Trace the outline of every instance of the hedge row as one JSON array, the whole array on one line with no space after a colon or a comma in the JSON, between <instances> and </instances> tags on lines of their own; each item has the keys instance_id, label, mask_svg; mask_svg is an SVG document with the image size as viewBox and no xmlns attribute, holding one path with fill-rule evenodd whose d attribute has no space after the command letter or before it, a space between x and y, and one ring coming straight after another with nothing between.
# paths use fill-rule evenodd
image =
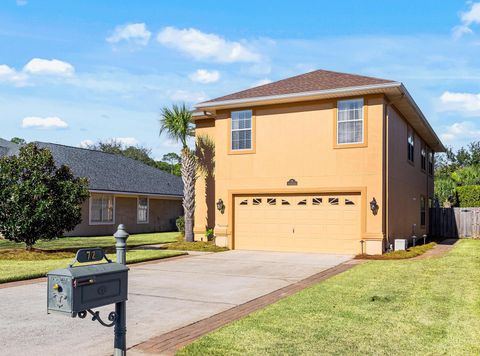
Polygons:
<instances>
[{"instance_id":1,"label":"hedge row","mask_svg":"<svg viewBox=\"0 0 480 356\"><path fill-rule=\"evenodd\" d=\"M461 186L456 188L456 190L460 207L480 207L480 185L470 185L468 186Z\"/></svg>"}]
</instances>

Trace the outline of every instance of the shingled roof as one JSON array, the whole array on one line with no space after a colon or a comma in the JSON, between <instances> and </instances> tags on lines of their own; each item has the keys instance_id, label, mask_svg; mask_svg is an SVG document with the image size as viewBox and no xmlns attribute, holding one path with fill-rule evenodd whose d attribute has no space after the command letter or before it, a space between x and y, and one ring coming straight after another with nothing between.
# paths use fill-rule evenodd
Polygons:
<instances>
[{"instance_id":1,"label":"shingled roof","mask_svg":"<svg viewBox=\"0 0 480 356\"><path fill-rule=\"evenodd\" d=\"M70 167L75 176L88 178L90 190L167 196L180 197L183 195L183 185L181 178L158 169L154 168L136 160L115 154L107 153L100 151L43 142L35 142L36 145L43 148L48 148L51 152L57 165L66 165ZM1 140L0 147L8 147L8 154L18 152L18 146L10 143L9 141Z\"/></svg>"},{"instance_id":2,"label":"shingled roof","mask_svg":"<svg viewBox=\"0 0 480 356\"><path fill-rule=\"evenodd\" d=\"M228 100L232 100L281 95L344 88L365 86L379 84L394 83L395 81L359 75L322 70L318 70L310 72L252 88L210 100L200 104L211 103Z\"/></svg>"}]
</instances>

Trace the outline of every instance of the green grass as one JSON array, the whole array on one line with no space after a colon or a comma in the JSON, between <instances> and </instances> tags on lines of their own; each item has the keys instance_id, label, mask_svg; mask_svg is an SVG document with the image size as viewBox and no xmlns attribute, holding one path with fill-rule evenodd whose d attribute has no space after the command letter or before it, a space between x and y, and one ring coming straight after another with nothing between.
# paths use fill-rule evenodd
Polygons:
<instances>
[{"instance_id":1,"label":"green grass","mask_svg":"<svg viewBox=\"0 0 480 356\"><path fill-rule=\"evenodd\" d=\"M170 243L164 246L166 249L173 250L192 251L215 252L221 252L229 250L227 247L221 247L216 245L212 242L205 242L201 241L191 242L177 241L179 242Z\"/></svg>"},{"instance_id":2,"label":"green grass","mask_svg":"<svg viewBox=\"0 0 480 356\"><path fill-rule=\"evenodd\" d=\"M427 244L408 248L407 250L401 250L389 252L382 255L359 255L355 258L362 259L385 260L406 259L415 257L423 254L427 251L431 249L436 246L436 242L432 242Z\"/></svg>"},{"instance_id":3,"label":"green grass","mask_svg":"<svg viewBox=\"0 0 480 356\"><path fill-rule=\"evenodd\" d=\"M74 249L90 247L113 247L115 244L115 240L113 236L95 236L93 237L67 237L51 240L39 240L34 246L35 249L51 250ZM177 241L178 232L162 232L156 233L135 234L130 236L127 241L128 247L153 244L158 244ZM26 244L13 242L7 240L0 240L0 249L24 249Z\"/></svg>"},{"instance_id":4,"label":"green grass","mask_svg":"<svg viewBox=\"0 0 480 356\"><path fill-rule=\"evenodd\" d=\"M15 251L16 256L15 260L12 259L10 251L6 251L0 254L0 283L36 278L45 276L48 271L55 269L67 267L74 257L74 253L55 253L35 252ZM155 250L132 250L127 252L127 263L134 263L165 258L185 254L177 251ZM108 254L109 258L115 261L115 254ZM44 259L43 256L48 256L48 259Z\"/></svg>"},{"instance_id":5,"label":"green grass","mask_svg":"<svg viewBox=\"0 0 480 356\"><path fill-rule=\"evenodd\" d=\"M326 354L341 355L345 354L408 355L480 355L480 344L477 339L480 334L480 240L460 240L450 253L442 257L418 260L369 261L350 270L278 302L241 320L232 323L200 339L179 351L179 355L309 355Z\"/></svg>"}]
</instances>

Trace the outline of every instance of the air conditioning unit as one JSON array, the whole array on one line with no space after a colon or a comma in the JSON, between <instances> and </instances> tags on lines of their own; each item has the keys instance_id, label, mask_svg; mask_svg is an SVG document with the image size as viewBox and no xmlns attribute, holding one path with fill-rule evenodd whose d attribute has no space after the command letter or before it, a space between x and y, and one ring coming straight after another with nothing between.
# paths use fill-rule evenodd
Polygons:
<instances>
[{"instance_id":1,"label":"air conditioning unit","mask_svg":"<svg viewBox=\"0 0 480 356\"><path fill-rule=\"evenodd\" d=\"M406 250L408 247L408 240L406 239L395 239L394 242L394 249L395 251L400 250Z\"/></svg>"}]
</instances>

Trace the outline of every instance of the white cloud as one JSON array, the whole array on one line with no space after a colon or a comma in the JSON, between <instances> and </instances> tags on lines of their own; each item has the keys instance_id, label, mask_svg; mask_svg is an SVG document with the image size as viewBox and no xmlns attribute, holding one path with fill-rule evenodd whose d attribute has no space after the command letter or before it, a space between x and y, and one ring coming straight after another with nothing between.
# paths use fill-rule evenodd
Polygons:
<instances>
[{"instance_id":1,"label":"white cloud","mask_svg":"<svg viewBox=\"0 0 480 356\"><path fill-rule=\"evenodd\" d=\"M202 92L191 92L184 90L177 90L173 92L169 96L172 101L181 102L201 102L206 100L207 96Z\"/></svg>"},{"instance_id":2,"label":"white cloud","mask_svg":"<svg viewBox=\"0 0 480 356\"><path fill-rule=\"evenodd\" d=\"M135 146L139 144L139 142L136 138L132 137L116 137L111 140L119 143L125 146Z\"/></svg>"},{"instance_id":3,"label":"white cloud","mask_svg":"<svg viewBox=\"0 0 480 356\"><path fill-rule=\"evenodd\" d=\"M440 138L447 143L453 144L466 141L475 140L479 141L480 135L480 129L476 127L474 123L467 121L462 122L458 122L453 124L449 126L440 134Z\"/></svg>"},{"instance_id":4,"label":"white cloud","mask_svg":"<svg viewBox=\"0 0 480 356\"><path fill-rule=\"evenodd\" d=\"M84 148L88 148L88 147L93 145L94 143L94 141L87 139L86 140L82 140L79 144L79 147Z\"/></svg>"},{"instance_id":5,"label":"white cloud","mask_svg":"<svg viewBox=\"0 0 480 356\"><path fill-rule=\"evenodd\" d=\"M25 128L51 129L60 129L67 128L68 124L65 121L58 117L40 117L33 116L29 117L25 117L22 121L22 127Z\"/></svg>"},{"instance_id":6,"label":"white cloud","mask_svg":"<svg viewBox=\"0 0 480 356\"><path fill-rule=\"evenodd\" d=\"M269 78L265 78L263 79L256 81L258 82L253 83L251 87L255 87L268 84L273 82L271 81L273 80L267 79Z\"/></svg>"},{"instance_id":7,"label":"white cloud","mask_svg":"<svg viewBox=\"0 0 480 356\"><path fill-rule=\"evenodd\" d=\"M464 93L460 93L445 91L440 97L440 101L441 105L439 106L438 110L442 112L454 112L459 113L465 116L475 116L480 115L480 94Z\"/></svg>"},{"instance_id":8,"label":"white cloud","mask_svg":"<svg viewBox=\"0 0 480 356\"><path fill-rule=\"evenodd\" d=\"M147 45L149 41L151 36L151 32L147 30L145 23L135 23L131 24L128 24L116 27L111 36L105 39L108 43L117 43L123 41L134 43L140 45Z\"/></svg>"},{"instance_id":9,"label":"white cloud","mask_svg":"<svg viewBox=\"0 0 480 356\"><path fill-rule=\"evenodd\" d=\"M28 4L28 1L26 0L16 0L17 7L18 6L24 6Z\"/></svg>"},{"instance_id":10,"label":"white cloud","mask_svg":"<svg viewBox=\"0 0 480 356\"><path fill-rule=\"evenodd\" d=\"M0 82L5 82L12 83L17 86L22 86L26 85L27 80L27 76L23 73L18 73L15 69L10 67L6 65L0 65Z\"/></svg>"},{"instance_id":11,"label":"white cloud","mask_svg":"<svg viewBox=\"0 0 480 356\"><path fill-rule=\"evenodd\" d=\"M33 58L24 66L23 71L30 74L45 74L49 75L70 76L74 74L75 70L73 66L69 63L60 60L54 59L51 60L38 58Z\"/></svg>"},{"instance_id":12,"label":"white cloud","mask_svg":"<svg viewBox=\"0 0 480 356\"><path fill-rule=\"evenodd\" d=\"M217 82L220 78L220 74L218 71L214 70L210 71L203 69L199 69L194 72L189 77L192 81L202 83L204 84Z\"/></svg>"},{"instance_id":13,"label":"white cloud","mask_svg":"<svg viewBox=\"0 0 480 356\"><path fill-rule=\"evenodd\" d=\"M193 28L183 29L179 29L172 27L166 27L159 32L157 38L158 42L168 47L176 49L191 56L195 59L200 60L208 60L216 62L230 63L237 62L259 62L261 59L261 55L254 50L248 48L245 44L235 41L229 41L215 34L205 33Z\"/></svg>"},{"instance_id":14,"label":"white cloud","mask_svg":"<svg viewBox=\"0 0 480 356\"><path fill-rule=\"evenodd\" d=\"M471 30L471 25L476 24L480 24L480 3L471 3L471 6L469 10L465 12L461 12L460 15L461 22L462 24L453 28L453 33L454 37L458 38L465 34L469 34L473 33L472 28Z\"/></svg>"}]
</instances>

